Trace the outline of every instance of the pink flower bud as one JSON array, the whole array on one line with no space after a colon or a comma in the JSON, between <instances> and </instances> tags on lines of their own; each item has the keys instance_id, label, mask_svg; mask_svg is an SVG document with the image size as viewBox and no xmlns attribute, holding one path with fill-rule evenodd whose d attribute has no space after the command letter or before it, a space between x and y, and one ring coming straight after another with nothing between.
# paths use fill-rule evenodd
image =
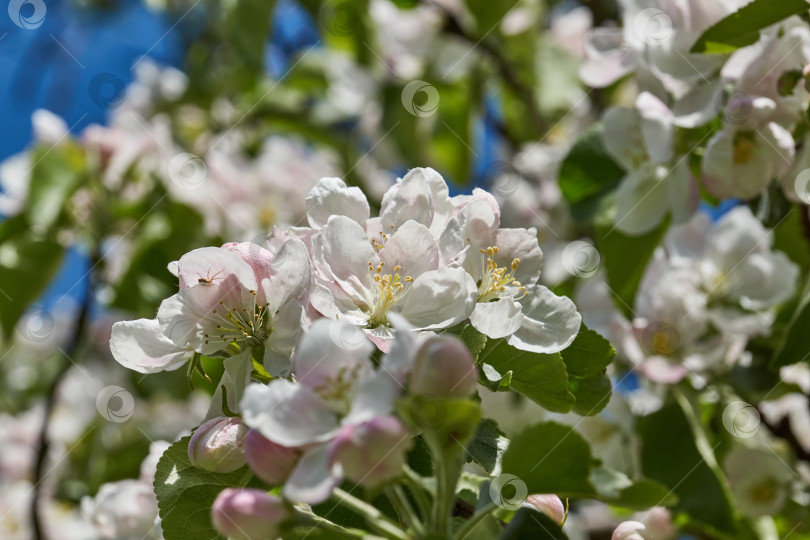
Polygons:
<instances>
[{"instance_id":1,"label":"pink flower bud","mask_svg":"<svg viewBox=\"0 0 810 540\"><path fill-rule=\"evenodd\" d=\"M244 455L248 465L257 476L272 486L280 485L286 481L293 469L300 455L298 450L279 445L265 438L257 430L250 430L245 438L244 447Z\"/></svg>"},{"instance_id":2,"label":"pink flower bud","mask_svg":"<svg viewBox=\"0 0 810 540\"><path fill-rule=\"evenodd\" d=\"M478 372L473 360L472 356L467 348L459 339L448 336L437 336L429 339L422 344L417 352L410 380L410 390L416 394L430 395L451 399L469 397L475 390L478 378Z\"/></svg>"},{"instance_id":3,"label":"pink flower bud","mask_svg":"<svg viewBox=\"0 0 810 540\"><path fill-rule=\"evenodd\" d=\"M563 503L559 497L553 494L535 494L527 497L526 502L539 511L547 515L558 524L561 524L565 518L565 509Z\"/></svg>"},{"instance_id":4,"label":"pink flower bud","mask_svg":"<svg viewBox=\"0 0 810 540\"><path fill-rule=\"evenodd\" d=\"M206 422L195 430L189 442L188 449L189 459L192 465L212 472L225 473L234 471L245 464L244 449L244 439L248 430L239 417L217 417Z\"/></svg>"},{"instance_id":5,"label":"pink flower bud","mask_svg":"<svg viewBox=\"0 0 810 540\"><path fill-rule=\"evenodd\" d=\"M332 470L360 485L372 488L395 478L400 474L406 458L405 454L412 444L411 436L397 418L389 416L376 418L361 424L344 426L330 443L328 450L329 465Z\"/></svg>"},{"instance_id":6,"label":"pink flower bud","mask_svg":"<svg viewBox=\"0 0 810 540\"><path fill-rule=\"evenodd\" d=\"M645 540L641 532L645 530L645 526L643 523L636 521L626 521L619 524L614 531L610 540Z\"/></svg>"},{"instance_id":7,"label":"pink flower bud","mask_svg":"<svg viewBox=\"0 0 810 540\"><path fill-rule=\"evenodd\" d=\"M233 540L271 540L278 537L280 524L288 517L288 513L282 500L261 490L255 489L247 489L225 488L217 497L212 506L212 520L214 525L219 532Z\"/></svg>"}]
</instances>

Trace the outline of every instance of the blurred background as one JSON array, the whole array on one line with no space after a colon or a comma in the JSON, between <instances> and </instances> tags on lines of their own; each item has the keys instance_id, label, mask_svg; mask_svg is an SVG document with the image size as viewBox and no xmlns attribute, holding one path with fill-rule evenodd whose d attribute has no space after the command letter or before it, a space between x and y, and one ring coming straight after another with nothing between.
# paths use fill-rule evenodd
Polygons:
<instances>
[{"instance_id":1,"label":"blurred background","mask_svg":"<svg viewBox=\"0 0 810 540\"><path fill-rule=\"evenodd\" d=\"M194 248L232 241L262 241L275 226L306 225L305 195L321 176L338 176L362 189L377 208L385 190L412 166L433 166L459 195L480 187L490 190L502 205L502 227L536 227L545 258L542 281L560 294L573 295L575 280L596 274L600 257L589 243L573 270L562 258L571 241L593 235L598 196L569 207L557 183L560 164L576 140L587 134L609 104L633 104L638 88L633 78L592 86L599 64L589 59L588 38L591 29L622 24L615 0L227 0L9 0L7 14L0 13L0 273L0 539L161 538L151 486L156 461L169 442L197 425L207 409L213 385L196 371L143 375L121 368L109 354L109 331L113 321L154 316L160 301L175 292L178 284L166 266ZM610 409L576 423L601 457L628 473L639 465L626 455L632 430ZM571 538L608 538L617 518L602 506L581 510L566 527ZM614 179L597 196L615 189L623 173L605 158L590 172ZM633 371L623 370L616 391L630 395L641 386ZM213 364L203 366L214 381L222 369ZM710 200L722 212L737 202Z\"/></svg>"}]
</instances>

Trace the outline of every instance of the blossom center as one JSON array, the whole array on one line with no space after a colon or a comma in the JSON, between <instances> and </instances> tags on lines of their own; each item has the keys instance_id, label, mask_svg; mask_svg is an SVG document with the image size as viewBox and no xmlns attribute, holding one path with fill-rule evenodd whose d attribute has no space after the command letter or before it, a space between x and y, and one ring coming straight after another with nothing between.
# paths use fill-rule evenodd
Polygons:
<instances>
[{"instance_id":1,"label":"blossom center","mask_svg":"<svg viewBox=\"0 0 810 540\"><path fill-rule=\"evenodd\" d=\"M204 333L205 344L212 342L225 344L245 341L253 345L257 345L263 343L273 330L269 326L270 318L268 311L269 302L262 306L256 303L257 292L251 289L250 293L253 299L252 305L246 306L228 307L223 301L219 301L219 307L212 309L209 318L217 322L215 333Z\"/></svg>"},{"instance_id":2,"label":"blossom center","mask_svg":"<svg viewBox=\"0 0 810 540\"><path fill-rule=\"evenodd\" d=\"M347 414L351 406L352 396L361 366L357 365L350 367L341 367L335 376L327 378L320 384L312 389L322 400L331 406L337 412Z\"/></svg>"},{"instance_id":3,"label":"blossom center","mask_svg":"<svg viewBox=\"0 0 810 540\"><path fill-rule=\"evenodd\" d=\"M733 159L734 163L742 165L748 164L750 162L757 147L753 134L746 132L740 132L735 136L733 146Z\"/></svg>"},{"instance_id":4,"label":"blossom center","mask_svg":"<svg viewBox=\"0 0 810 540\"><path fill-rule=\"evenodd\" d=\"M384 273L385 262L382 262L375 267L372 262L369 262L369 278L372 297L372 304L369 310L369 328L388 324L387 314L393 306L405 296L409 289L408 285L413 281L413 277L400 275L401 266L395 266L392 273Z\"/></svg>"},{"instance_id":5,"label":"blossom center","mask_svg":"<svg viewBox=\"0 0 810 540\"><path fill-rule=\"evenodd\" d=\"M514 277L520 261L517 257L513 259L510 266L511 272L505 267L499 267L492 257L499 251L497 246L492 246L480 250L483 271L482 278L478 284L478 302L490 302L507 295L515 297L521 297L528 294L525 288Z\"/></svg>"}]
</instances>

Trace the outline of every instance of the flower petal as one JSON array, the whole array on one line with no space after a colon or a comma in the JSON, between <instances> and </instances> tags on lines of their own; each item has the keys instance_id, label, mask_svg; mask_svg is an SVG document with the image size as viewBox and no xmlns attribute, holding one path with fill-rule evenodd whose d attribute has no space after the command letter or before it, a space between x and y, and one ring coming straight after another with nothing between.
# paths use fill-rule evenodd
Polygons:
<instances>
[{"instance_id":1,"label":"flower petal","mask_svg":"<svg viewBox=\"0 0 810 540\"><path fill-rule=\"evenodd\" d=\"M110 348L115 360L125 367L141 373L153 373L178 369L189 359L194 352L184 347L180 347L162 334L157 319L138 319L140 320L117 322L113 325L110 340Z\"/></svg>"},{"instance_id":2,"label":"flower petal","mask_svg":"<svg viewBox=\"0 0 810 540\"><path fill-rule=\"evenodd\" d=\"M326 501L331 495L333 488L339 484L340 479L332 474L329 468L327 445L319 445L310 449L302 455L292 473L284 485L283 494L288 500L314 505Z\"/></svg>"},{"instance_id":3,"label":"flower petal","mask_svg":"<svg viewBox=\"0 0 810 540\"><path fill-rule=\"evenodd\" d=\"M293 367L296 378L300 384L314 389L344 377L348 374L356 380L363 378L371 373L372 367L369 357L374 348L360 328L346 322L327 319L317 320L305 335L296 349L293 360Z\"/></svg>"},{"instance_id":4,"label":"flower petal","mask_svg":"<svg viewBox=\"0 0 810 540\"><path fill-rule=\"evenodd\" d=\"M519 349L539 353L552 353L561 351L573 342L579 330L581 323L581 317L574 304L569 298L556 295L544 286L536 286L529 289L529 295L522 300L524 317L522 326L507 339L509 344Z\"/></svg>"},{"instance_id":5,"label":"flower petal","mask_svg":"<svg viewBox=\"0 0 810 540\"><path fill-rule=\"evenodd\" d=\"M394 266L401 266L400 275L416 277L429 270L434 270L439 267L439 250L435 240L430 231L427 227L414 221L408 221L398 228L387 241L379 252L380 259L386 263L386 272L393 272Z\"/></svg>"},{"instance_id":6,"label":"flower petal","mask_svg":"<svg viewBox=\"0 0 810 540\"><path fill-rule=\"evenodd\" d=\"M311 189L306 199L308 221L311 227L319 228L325 225L331 215L343 215L363 225L370 215L369 204L361 189L357 187L348 187L342 179L330 177L320 179L316 185Z\"/></svg>"},{"instance_id":7,"label":"flower petal","mask_svg":"<svg viewBox=\"0 0 810 540\"><path fill-rule=\"evenodd\" d=\"M470 316L470 323L479 331L493 339L509 336L521 327L523 320L521 305L510 297L505 297L493 302L481 302L477 303L473 312Z\"/></svg>"},{"instance_id":8,"label":"flower petal","mask_svg":"<svg viewBox=\"0 0 810 540\"><path fill-rule=\"evenodd\" d=\"M194 250L182 256L178 262L178 273L180 289L184 289L196 285L202 280L208 280L216 283L221 281L228 275L233 275L248 290L257 290L257 281L253 271L248 263L237 254L225 249L213 247L206 247Z\"/></svg>"},{"instance_id":9,"label":"flower petal","mask_svg":"<svg viewBox=\"0 0 810 540\"><path fill-rule=\"evenodd\" d=\"M281 445L293 448L312 443L327 441L336 433L338 426L337 419L333 411L315 394L306 386L281 379L275 379L267 385L253 384L248 387L241 402L241 407L245 424L258 431L266 438Z\"/></svg>"},{"instance_id":10,"label":"flower petal","mask_svg":"<svg viewBox=\"0 0 810 540\"><path fill-rule=\"evenodd\" d=\"M437 270L426 272L414 280L398 312L412 325L416 328L424 329L449 327L467 318L474 309L477 298L477 287L467 272L459 268L441 268Z\"/></svg>"}]
</instances>

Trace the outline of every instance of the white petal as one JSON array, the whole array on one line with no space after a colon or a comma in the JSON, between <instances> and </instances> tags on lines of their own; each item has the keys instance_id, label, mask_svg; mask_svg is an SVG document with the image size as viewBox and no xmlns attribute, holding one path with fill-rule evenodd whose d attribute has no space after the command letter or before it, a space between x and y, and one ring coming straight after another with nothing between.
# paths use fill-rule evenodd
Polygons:
<instances>
[{"instance_id":1,"label":"white petal","mask_svg":"<svg viewBox=\"0 0 810 540\"><path fill-rule=\"evenodd\" d=\"M333 216L329 221L312 239L312 248L313 264L322 279L328 282L336 281L345 293L360 301L367 300L368 293L364 279L369 273L368 264L377 265L379 258L364 230L359 224L344 216Z\"/></svg>"},{"instance_id":2,"label":"white petal","mask_svg":"<svg viewBox=\"0 0 810 540\"><path fill-rule=\"evenodd\" d=\"M688 93L675 103L673 110L674 116L674 125L688 129L695 128L706 124L718 115L718 109L725 82L719 79L708 84L695 85Z\"/></svg>"},{"instance_id":3,"label":"white petal","mask_svg":"<svg viewBox=\"0 0 810 540\"><path fill-rule=\"evenodd\" d=\"M503 228L498 230L495 236L495 244L499 250L493 259L500 266L511 268L512 259L519 259L519 264L514 277L523 285L533 284L539 278L543 264L543 255L538 242L536 229L532 227L528 229L516 228Z\"/></svg>"},{"instance_id":4,"label":"white petal","mask_svg":"<svg viewBox=\"0 0 810 540\"><path fill-rule=\"evenodd\" d=\"M523 320L521 305L508 296L493 302L481 302L477 303L473 312L470 316L470 322L476 329L493 339L505 337L510 335L520 328Z\"/></svg>"},{"instance_id":5,"label":"white petal","mask_svg":"<svg viewBox=\"0 0 810 540\"><path fill-rule=\"evenodd\" d=\"M272 332L265 342L265 351L263 362L265 369L274 377L285 377L289 375L291 368L291 358L295 347L298 343L303 332L303 326L304 306L295 302L287 302L273 318L272 327Z\"/></svg>"},{"instance_id":6,"label":"white petal","mask_svg":"<svg viewBox=\"0 0 810 540\"><path fill-rule=\"evenodd\" d=\"M282 379L275 379L266 386L261 384L253 384L248 387L241 402L241 407L245 424L254 429L270 440L284 446L295 447L311 443L327 441L336 433L338 426L336 416L318 396L305 386Z\"/></svg>"},{"instance_id":7,"label":"white petal","mask_svg":"<svg viewBox=\"0 0 810 540\"><path fill-rule=\"evenodd\" d=\"M618 230L631 235L639 235L650 231L660 224L669 209L669 191L664 183L667 180L660 180L652 169L646 166L645 168L630 172L622 181L616 193L616 210L615 223Z\"/></svg>"},{"instance_id":8,"label":"white petal","mask_svg":"<svg viewBox=\"0 0 810 540\"><path fill-rule=\"evenodd\" d=\"M334 476L329 469L327 445L319 445L310 449L302 455L292 473L284 485L283 494L288 500L314 505L326 501L331 495L332 489L339 484L340 479Z\"/></svg>"},{"instance_id":9,"label":"white petal","mask_svg":"<svg viewBox=\"0 0 810 540\"><path fill-rule=\"evenodd\" d=\"M374 348L358 327L343 321L323 319L316 321L304 336L296 349L293 361L293 369L299 383L313 389L318 387L331 380L336 380L347 373L353 374L356 379L361 379L371 373L372 367L369 357Z\"/></svg>"},{"instance_id":10,"label":"white petal","mask_svg":"<svg viewBox=\"0 0 810 540\"><path fill-rule=\"evenodd\" d=\"M400 275L416 277L427 271L436 269L439 265L439 250L435 240L427 227L414 221L408 221L398 228L385 244L384 248L379 251L379 258L386 263L386 272L393 272L394 266L401 266Z\"/></svg>"},{"instance_id":11,"label":"white petal","mask_svg":"<svg viewBox=\"0 0 810 540\"><path fill-rule=\"evenodd\" d=\"M645 143L642 134L640 113L635 109L619 107L610 107L603 116L604 128L603 140L607 151L626 171L631 171L648 160Z\"/></svg>"},{"instance_id":12,"label":"white petal","mask_svg":"<svg viewBox=\"0 0 810 540\"><path fill-rule=\"evenodd\" d=\"M539 353L552 353L561 351L573 342L579 330L581 323L581 317L574 304L569 298L556 295L544 286L537 286L529 289L529 295L522 301L524 318L522 326L507 340L509 344L519 349Z\"/></svg>"},{"instance_id":13,"label":"white petal","mask_svg":"<svg viewBox=\"0 0 810 540\"><path fill-rule=\"evenodd\" d=\"M161 332L159 322L155 319L139 319L139 320L119 322L113 324L110 341L110 349L115 359L123 366L141 373L151 373L174 370L180 367L189 359L193 352L186 348L177 346Z\"/></svg>"},{"instance_id":14,"label":"white petal","mask_svg":"<svg viewBox=\"0 0 810 540\"><path fill-rule=\"evenodd\" d=\"M433 218L433 206L431 189L425 178L424 169L413 169L386 192L381 203L380 217L383 228L387 233L391 228L396 229L410 219L427 226L431 225Z\"/></svg>"},{"instance_id":15,"label":"white petal","mask_svg":"<svg viewBox=\"0 0 810 540\"><path fill-rule=\"evenodd\" d=\"M194 250L182 256L178 262L178 275L181 289L198 284L200 279L207 279L215 283L220 281L230 274L234 275L246 289L257 290L257 282L253 270L239 255L228 250L214 247L206 247Z\"/></svg>"},{"instance_id":16,"label":"white petal","mask_svg":"<svg viewBox=\"0 0 810 540\"><path fill-rule=\"evenodd\" d=\"M437 270L427 272L418 277L412 283L399 311L406 320L415 327L423 329L448 327L464 320L473 312L477 298L477 287L467 272L459 268L442 268Z\"/></svg>"},{"instance_id":17,"label":"white petal","mask_svg":"<svg viewBox=\"0 0 810 540\"><path fill-rule=\"evenodd\" d=\"M270 263L268 270L268 278L261 280L261 287L268 303L267 307L270 313L274 313L286 303L298 299L308 290L311 281L310 272L311 264L306 247L300 240L289 240L283 244Z\"/></svg>"},{"instance_id":18,"label":"white petal","mask_svg":"<svg viewBox=\"0 0 810 540\"><path fill-rule=\"evenodd\" d=\"M342 424L358 424L378 417L385 416L392 413L394 409L394 402L399 396L403 388L393 377L383 370L364 380L355 397L348 415L344 418Z\"/></svg>"},{"instance_id":19,"label":"white petal","mask_svg":"<svg viewBox=\"0 0 810 540\"><path fill-rule=\"evenodd\" d=\"M673 121L672 113L662 101L648 92L641 92L636 101L636 106L642 117L641 128L650 160L656 163L663 163L668 161L672 158L674 133L672 121Z\"/></svg>"},{"instance_id":20,"label":"white petal","mask_svg":"<svg viewBox=\"0 0 810 540\"><path fill-rule=\"evenodd\" d=\"M331 215L344 215L362 225L369 217L370 213L369 204L361 189L357 187L347 187L344 181L339 178L328 177L320 179L316 185L311 189L306 199L308 221L311 227L319 228L325 225Z\"/></svg>"}]
</instances>

